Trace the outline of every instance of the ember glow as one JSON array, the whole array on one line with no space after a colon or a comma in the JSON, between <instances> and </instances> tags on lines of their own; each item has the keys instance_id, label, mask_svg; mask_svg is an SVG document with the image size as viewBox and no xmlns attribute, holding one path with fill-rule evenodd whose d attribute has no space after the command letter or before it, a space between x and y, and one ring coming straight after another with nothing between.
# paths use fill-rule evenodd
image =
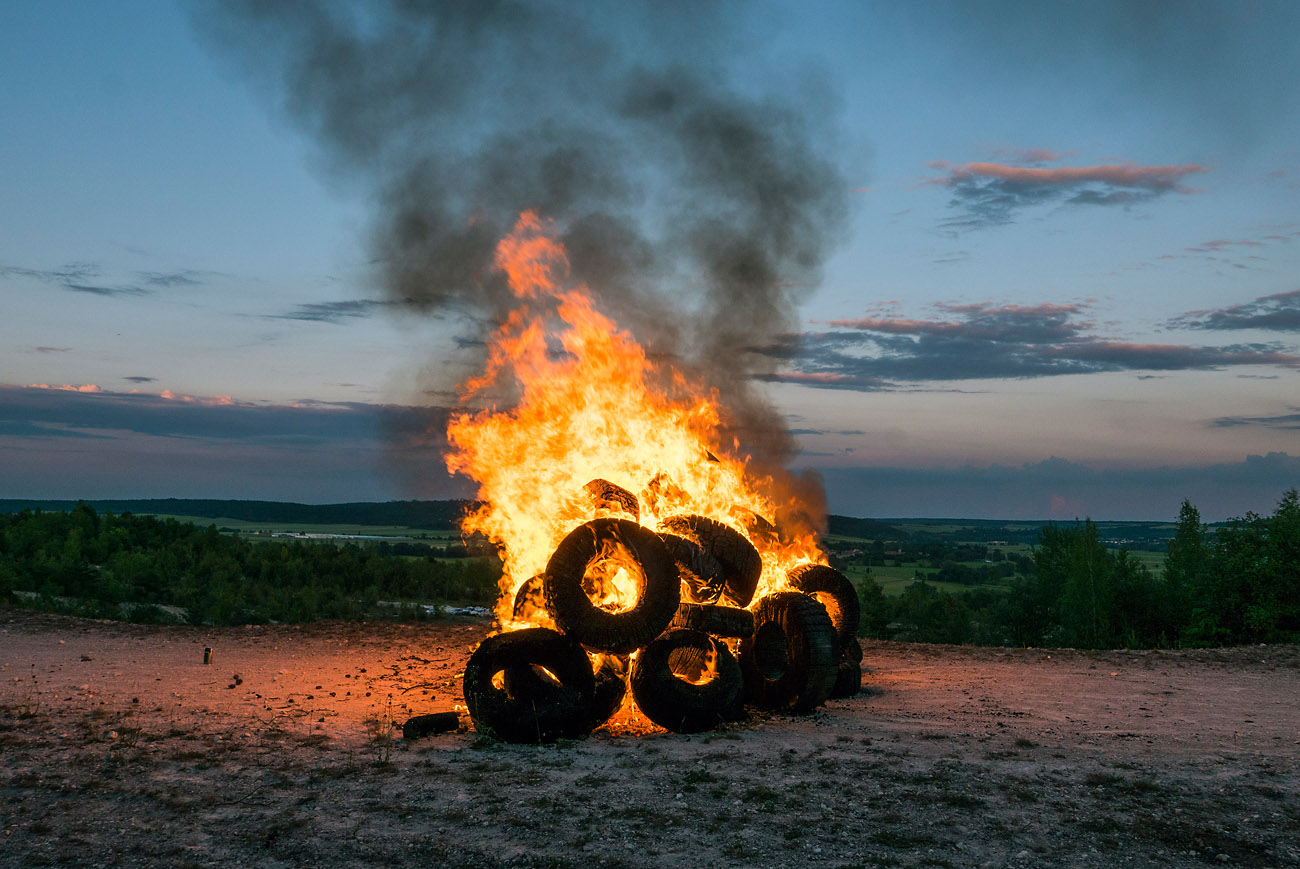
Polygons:
<instances>
[{"instance_id":1,"label":"ember glow","mask_svg":"<svg viewBox=\"0 0 1300 869\"><path fill-rule=\"evenodd\" d=\"M482 408L456 415L450 420L448 469L477 480L482 507L464 520L464 532L481 532L500 546L505 569L496 614L505 625L511 623L514 594L529 578L542 572L552 552L568 531L608 509L594 504L584 485L600 477L634 493L640 502L639 523L659 532L661 520L684 513L705 516L735 528L751 540L764 558L759 596L785 586L786 570L801 563L824 560L813 533L775 530L777 514L796 505L783 502L773 477L754 473L737 440L725 436L726 397L666 364L650 360L641 344L599 310L593 290L569 282L566 251L556 242L553 223L527 211L497 248L496 265L505 272L519 304L490 338L486 370L462 385L462 402ZM633 586L615 574L605 586L607 608L629 605Z\"/></svg>"}]
</instances>

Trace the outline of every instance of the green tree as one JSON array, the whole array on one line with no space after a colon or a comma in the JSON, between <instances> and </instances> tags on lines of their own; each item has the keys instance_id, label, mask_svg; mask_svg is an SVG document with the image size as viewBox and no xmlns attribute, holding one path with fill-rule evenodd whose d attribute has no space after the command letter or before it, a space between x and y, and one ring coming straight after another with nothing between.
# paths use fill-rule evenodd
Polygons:
<instances>
[{"instance_id":1,"label":"green tree","mask_svg":"<svg viewBox=\"0 0 1300 869\"><path fill-rule=\"evenodd\" d=\"M1164 565L1165 609L1163 631L1169 638L1176 638L1184 632L1191 619L1193 599L1207 583L1211 556L1206 527L1201 521L1199 511L1185 498L1181 505L1174 537L1170 540Z\"/></svg>"}]
</instances>

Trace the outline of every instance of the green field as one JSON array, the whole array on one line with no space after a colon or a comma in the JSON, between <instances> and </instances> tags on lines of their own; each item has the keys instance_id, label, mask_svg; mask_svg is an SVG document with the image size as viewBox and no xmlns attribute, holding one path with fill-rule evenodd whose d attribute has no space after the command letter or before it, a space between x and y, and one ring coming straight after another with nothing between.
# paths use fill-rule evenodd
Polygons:
<instances>
[{"instance_id":1,"label":"green field","mask_svg":"<svg viewBox=\"0 0 1300 869\"><path fill-rule=\"evenodd\" d=\"M843 573L858 585L869 576L879 585L886 596L893 597L901 595L905 589L915 581L915 575L919 569L922 574L932 575L934 571L921 568L916 564L900 566L875 566L868 569L861 565L848 565ZM928 580L934 588L950 593L956 593L979 589L983 590L1004 591L1009 587L1004 584L975 584L969 585Z\"/></svg>"},{"instance_id":2,"label":"green field","mask_svg":"<svg viewBox=\"0 0 1300 869\"><path fill-rule=\"evenodd\" d=\"M344 537L377 537L434 542L460 542L459 532L384 525L337 524L291 523L279 522L260 522L224 517L209 518L174 514L149 514L161 519L173 519L206 527L213 524L224 532L268 536L279 533L333 535Z\"/></svg>"}]
</instances>

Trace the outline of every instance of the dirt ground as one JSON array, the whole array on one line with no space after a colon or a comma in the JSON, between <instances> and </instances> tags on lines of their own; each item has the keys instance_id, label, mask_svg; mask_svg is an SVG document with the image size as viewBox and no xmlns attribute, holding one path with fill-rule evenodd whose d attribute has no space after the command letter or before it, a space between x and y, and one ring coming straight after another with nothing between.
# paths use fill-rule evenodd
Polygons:
<instances>
[{"instance_id":1,"label":"dirt ground","mask_svg":"<svg viewBox=\"0 0 1300 869\"><path fill-rule=\"evenodd\" d=\"M601 866L1300 866L1300 647L1262 647L1176 652L1089 652L865 643L868 691L802 717L762 716L718 732L684 736L648 728L627 714L583 740L538 747L501 744L464 730L405 744L399 726L411 714L452 709L461 702L459 672L486 623L368 624L213 629L129 626L0 608L0 865L252 865Z\"/></svg>"}]
</instances>

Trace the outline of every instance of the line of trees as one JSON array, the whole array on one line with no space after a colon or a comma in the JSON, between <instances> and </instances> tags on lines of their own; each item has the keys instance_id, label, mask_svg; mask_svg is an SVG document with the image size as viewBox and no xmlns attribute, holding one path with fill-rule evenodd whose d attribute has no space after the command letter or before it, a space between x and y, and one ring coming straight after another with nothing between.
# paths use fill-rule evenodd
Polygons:
<instances>
[{"instance_id":1,"label":"line of trees","mask_svg":"<svg viewBox=\"0 0 1300 869\"><path fill-rule=\"evenodd\" d=\"M1139 648L1300 642L1300 498L1294 488L1284 494L1271 517L1247 513L1211 533L1192 504L1184 500L1162 572L1155 573L1123 551L1107 550L1091 520L1067 526L1051 524L1041 529L1028 574L1015 577L1007 594L983 590L948 594L921 580L910 585L899 598L887 599L871 579L865 584L863 632L870 636L932 642L1083 648Z\"/></svg>"},{"instance_id":2,"label":"line of trees","mask_svg":"<svg viewBox=\"0 0 1300 869\"><path fill-rule=\"evenodd\" d=\"M1162 571L1154 572L1126 552L1107 549L1093 521L1042 527L1030 558L1018 561L1008 591L982 587L950 595L924 579L910 584L898 598L887 598L869 577L862 587L865 636L931 642L1082 648L1207 646L1252 643L1300 642L1300 495L1293 489L1284 494L1271 517L1248 514L1210 532L1191 503L1184 501ZM374 615L380 600L492 604L501 568L493 559L435 557L446 550L387 543L345 544L279 540L254 542L176 520L103 512L83 503L66 512L25 511L0 518L0 598L88 615L144 621L163 617L156 604L181 606L193 623L234 624L274 620L287 622ZM951 560L952 552L935 550L942 576L952 581L1010 572L1010 562L969 568Z\"/></svg>"},{"instance_id":3,"label":"line of trees","mask_svg":"<svg viewBox=\"0 0 1300 869\"><path fill-rule=\"evenodd\" d=\"M255 542L220 534L215 527L129 514L99 513L84 503L65 513L30 510L0 518L0 598L34 602L39 607L115 619L127 614L135 621L162 620L159 604L183 608L192 623L235 624L275 621L289 622L373 615L380 600L466 603L490 606L495 598L500 565L484 559L401 556L385 543L337 545L290 540Z\"/></svg>"}]
</instances>

